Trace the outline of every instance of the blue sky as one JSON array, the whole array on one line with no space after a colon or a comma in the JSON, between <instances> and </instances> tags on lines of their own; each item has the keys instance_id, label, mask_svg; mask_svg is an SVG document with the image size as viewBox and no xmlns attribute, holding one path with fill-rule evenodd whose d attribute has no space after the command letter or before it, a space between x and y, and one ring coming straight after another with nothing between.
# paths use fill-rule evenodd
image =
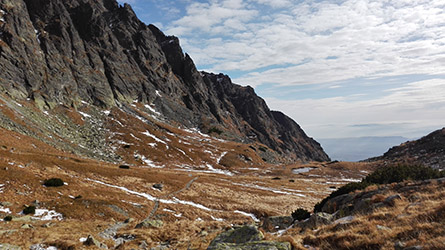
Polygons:
<instances>
[{"instance_id":1,"label":"blue sky","mask_svg":"<svg viewBox=\"0 0 445 250\"><path fill-rule=\"evenodd\" d=\"M445 126L445 2L441 0L233 0L202 0L198 1L182 0L171 1L139 0L121 0L131 4L140 19L146 23L153 23L167 34L179 37L183 48L193 59L199 69L229 75L235 83L253 86L258 94L263 97L272 109L282 111L298 122L310 137L323 138L397 135L413 139Z\"/></svg>"}]
</instances>

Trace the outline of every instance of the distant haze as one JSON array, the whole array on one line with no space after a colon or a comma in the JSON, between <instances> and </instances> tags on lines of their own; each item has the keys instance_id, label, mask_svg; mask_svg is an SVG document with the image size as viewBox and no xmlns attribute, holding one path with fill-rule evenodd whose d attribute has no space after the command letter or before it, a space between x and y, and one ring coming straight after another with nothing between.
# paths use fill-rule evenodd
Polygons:
<instances>
[{"instance_id":1,"label":"distant haze","mask_svg":"<svg viewBox=\"0 0 445 250\"><path fill-rule=\"evenodd\" d=\"M319 139L317 140L322 146L325 151L330 157L332 160L347 161L358 161L381 155L390 149L391 147L400 145L400 144L411 139L399 136L392 136L390 137L369 137L347 138L341 138Z\"/></svg>"}]
</instances>

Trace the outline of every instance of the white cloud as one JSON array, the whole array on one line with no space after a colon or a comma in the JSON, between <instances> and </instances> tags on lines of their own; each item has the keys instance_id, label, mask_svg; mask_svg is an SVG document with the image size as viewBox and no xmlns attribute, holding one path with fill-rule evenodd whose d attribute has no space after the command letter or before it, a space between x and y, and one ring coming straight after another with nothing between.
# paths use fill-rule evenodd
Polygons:
<instances>
[{"instance_id":1,"label":"white cloud","mask_svg":"<svg viewBox=\"0 0 445 250\"><path fill-rule=\"evenodd\" d=\"M178 36L185 51L190 54L199 68L215 72L236 73L234 82L245 85L258 86L265 84L285 86L324 86L319 93L335 92L337 97L322 98L313 93L312 99L294 100L280 100L276 98L267 98L268 103L275 109L283 110L297 121L311 134L318 137L329 137L329 133L343 136L400 134L406 136L419 135L419 131L436 128L445 123L440 117L445 111L443 80L436 79L412 83L408 80L398 83L399 88L391 87L384 97L374 93L362 93L356 91L348 96L340 92L344 87L343 82L351 83L356 79L380 79L389 81L393 76L416 75L444 77L445 73L445 2L441 0L334 0L303 0L299 1L285 0L214 0L200 1L178 0L175 7L181 9L179 17L172 21L163 23L165 33ZM356 86L350 84L349 88L360 88L358 81Z\"/></svg>"},{"instance_id":2,"label":"white cloud","mask_svg":"<svg viewBox=\"0 0 445 250\"><path fill-rule=\"evenodd\" d=\"M351 137L356 136L377 135L381 136L400 135L411 137L417 137L445 126L445 98L445 79L433 79L411 83L404 87L394 88L387 91L387 95L370 100L362 100L356 96L352 96L318 99L290 100L282 100L275 98L265 98L272 109L281 110L299 122L309 135L315 135L319 138Z\"/></svg>"},{"instance_id":3,"label":"white cloud","mask_svg":"<svg viewBox=\"0 0 445 250\"><path fill-rule=\"evenodd\" d=\"M173 22L171 28L167 30L167 33L174 34L178 36L182 36L187 37L192 34L197 30L212 36L216 34L223 34L232 30L240 30L242 24L250 20L257 15L257 11L255 10L246 9L242 0L224 0L222 1L214 0L207 3L194 2L187 6L186 10L187 15Z\"/></svg>"},{"instance_id":4,"label":"white cloud","mask_svg":"<svg viewBox=\"0 0 445 250\"><path fill-rule=\"evenodd\" d=\"M214 0L207 3L193 3L187 7L187 16L172 23L168 32L186 38L188 43L184 44L185 50L189 52L198 65L211 65L209 70L220 72L235 70L247 71L245 75L234 80L240 83L255 86L265 83L288 85L329 82L359 77L366 77L400 75L408 73L431 74L443 73L444 47L445 36L443 30L445 19L444 4L439 1L384 1L348 0L338 4L327 1L316 2L306 1L299 3L287 1L266 1L258 0L244 1L238 0L228 1ZM284 11L266 13L252 2L278 6L287 6ZM275 68L258 74L258 69L271 67ZM220 37L220 40L206 40L212 37ZM294 65L289 67L282 67L278 65ZM333 60L326 60L330 57L337 57ZM260 17L267 19L263 22Z\"/></svg>"}]
</instances>

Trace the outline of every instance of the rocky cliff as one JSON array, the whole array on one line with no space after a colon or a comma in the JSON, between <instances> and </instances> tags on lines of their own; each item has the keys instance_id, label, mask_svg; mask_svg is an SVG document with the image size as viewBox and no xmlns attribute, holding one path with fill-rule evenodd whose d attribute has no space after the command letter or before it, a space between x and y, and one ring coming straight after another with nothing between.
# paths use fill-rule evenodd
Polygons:
<instances>
[{"instance_id":1,"label":"rocky cliff","mask_svg":"<svg viewBox=\"0 0 445 250\"><path fill-rule=\"evenodd\" d=\"M129 5L120 6L115 0L73 0L69 1L55 0L3 0L0 5L0 90L16 100L30 98L41 109L52 109L59 105L77 108L83 101L104 108L124 105L136 100L141 103L154 104L168 122L187 127L196 127L206 133L216 132L223 138L241 142L260 142L282 155L282 159L309 161L324 161L329 159L317 142L306 136L302 129L291 119L280 112L270 111L264 101L256 95L253 89L233 84L227 76L198 72L191 58L181 50L178 38L165 35L153 25L147 26L138 19Z\"/></svg>"},{"instance_id":2,"label":"rocky cliff","mask_svg":"<svg viewBox=\"0 0 445 250\"><path fill-rule=\"evenodd\" d=\"M445 169L445 128L442 128L431 133L425 136L420 139L413 141L409 141L398 146L393 147L381 156L369 159L368 161L375 161L382 160L392 162L406 162L422 164L437 169Z\"/></svg>"}]
</instances>

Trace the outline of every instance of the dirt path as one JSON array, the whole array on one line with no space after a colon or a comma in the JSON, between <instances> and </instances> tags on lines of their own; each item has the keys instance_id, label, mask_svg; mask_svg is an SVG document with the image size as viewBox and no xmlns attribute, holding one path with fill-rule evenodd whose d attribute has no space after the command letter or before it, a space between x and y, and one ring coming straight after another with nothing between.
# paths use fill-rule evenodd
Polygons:
<instances>
[{"instance_id":1,"label":"dirt path","mask_svg":"<svg viewBox=\"0 0 445 250\"><path fill-rule=\"evenodd\" d=\"M149 220L150 219L154 216L157 211L157 210L159 207L159 200L162 199L166 199L170 197L171 196L173 196L182 192L189 189L193 183L195 181L200 177L195 177L186 184L185 187L181 189L170 193L158 198L155 200L155 204L149 215L145 220Z\"/></svg>"}]
</instances>

